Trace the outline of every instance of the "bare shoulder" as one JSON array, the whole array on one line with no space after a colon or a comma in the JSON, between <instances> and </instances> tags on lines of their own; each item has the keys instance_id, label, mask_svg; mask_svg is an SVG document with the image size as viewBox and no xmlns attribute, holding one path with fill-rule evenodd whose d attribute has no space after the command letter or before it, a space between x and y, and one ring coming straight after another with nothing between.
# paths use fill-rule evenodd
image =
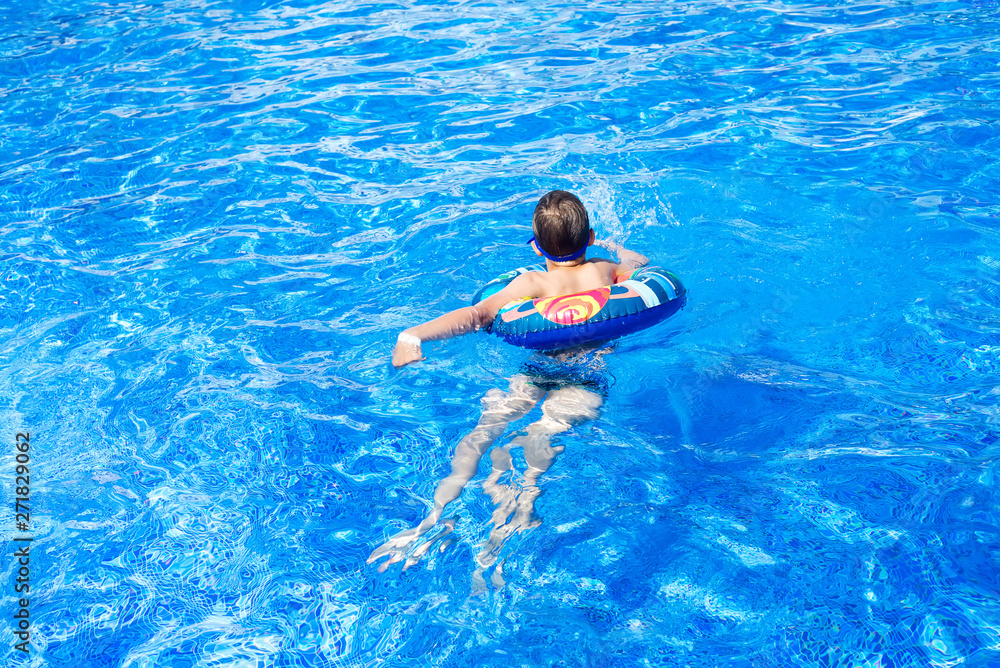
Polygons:
<instances>
[{"instance_id":1,"label":"bare shoulder","mask_svg":"<svg viewBox=\"0 0 1000 668\"><path fill-rule=\"evenodd\" d=\"M518 294L511 299L536 296L530 293L537 291L539 285L543 285L547 276L546 272L532 271L527 271L514 278L505 288L502 292L508 292L513 295Z\"/></svg>"},{"instance_id":2,"label":"bare shoulder","mask_svg":"<svg viewBox=\"0 0 1000 668\"><path fill-rule=\"evenodd\" d=\"M594 258L587 261L600 276L602 280L608 283L614 282L616 275L625 271L621 264L604 258Z\"/></svg>"},{"instance_id":3,"label":"bare shoulder","mask_svg":"<svg viewBox=\"0 0 1000 668\"><path fill-rule=\"evenodd\" d=\"M595 263L602 263L599 268L607 272L613 281L617 281L619 276L630 272L638 267L644 266L649 261L643 256L636 256L635 258L631 258L627 261L617 262L601 258L595 258Z\"/></svg>"},{"instance_id":4,"label":"bare shoulder","mask_svg":"<svg viewBox=\"0 0 1000 668\"><path fill-rule=\"evenodd\" d=\"M544 272L526 272L517 276L501 290L476 305L483 308L493 317L503 305L516 300L537 297L542 287L542 280L545 276Z\"/></svg>"}]
</instances>

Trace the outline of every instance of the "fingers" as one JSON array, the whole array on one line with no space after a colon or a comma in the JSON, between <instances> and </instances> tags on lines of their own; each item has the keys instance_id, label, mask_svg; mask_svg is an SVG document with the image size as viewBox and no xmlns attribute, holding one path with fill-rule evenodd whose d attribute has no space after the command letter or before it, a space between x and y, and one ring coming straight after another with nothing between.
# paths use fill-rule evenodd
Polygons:
<instances>
[{"instance_id":1,"label":"fingers","mask_svg":"<svg viewBox=\"0 0 1000 668\"><path fill-rule=\"evenodd\" d=\"M397 369L401 368L411 363L424 361L427 359L424 357L419 357L412 359L398 360L394 358L391 364Z\"/></svg>"},{"instance_id":2,"label":"fingers","mask_svg":"<svg viewBox=\"0 0 1000 668\"><path fill-rule=\"evenodd\" d=\"M415 362L424 361L426 358L421 355L414 356L404 355L397 356L395 353L392 359L392 365L398 369L402 367Z\"/></svg>"},{"instance_id":3,"label":"fingers","mask_svg":"<svg viewBox=\"0 0 1000 668\"><path fill-rule=\"evenodd\" d=\"M392 365L398 369L408 364L426 359L423 355L421 346L412 344L404 341L400 341L395 345L392 356Z\"/></svg>"}]
</instances>

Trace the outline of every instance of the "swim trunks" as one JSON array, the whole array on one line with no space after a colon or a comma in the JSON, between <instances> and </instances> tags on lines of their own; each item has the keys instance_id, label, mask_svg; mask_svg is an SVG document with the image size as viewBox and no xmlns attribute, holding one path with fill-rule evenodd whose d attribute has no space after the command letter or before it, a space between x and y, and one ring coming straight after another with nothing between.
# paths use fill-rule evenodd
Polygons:
<instances>
[{"instance_id":1,"label":"swim trunks","mask_svg":"<svg viewBox=\"0 0 1000 668\"><path fill-rule=\"evenodd\" d=\"M521 366L520 373L527 377L528 382L547 391L572 386L583 387L606 397L614 380L600 354L589 351L572 353L540 353L535 355Z\"/></svg>"}]
</instances>

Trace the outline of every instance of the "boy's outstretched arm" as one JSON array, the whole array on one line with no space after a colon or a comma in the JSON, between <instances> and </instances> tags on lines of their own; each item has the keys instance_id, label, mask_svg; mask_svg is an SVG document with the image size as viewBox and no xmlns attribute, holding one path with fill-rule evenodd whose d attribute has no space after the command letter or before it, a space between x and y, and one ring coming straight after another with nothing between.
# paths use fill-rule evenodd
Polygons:
<instances>
[{"instance_id":1,"label":"boy's outstretched arm","mask_svg":"<svg viewBox=\"0 0 1000 668\"><path fill-rule=\"evenodd\" d=\"M478 330L492 322L492 318L487 310L478 305L458 309L432 320L408 329L399 334L393 353L392 364L398 368L410 363L425 359L422 354L421 343L425 341L445 339Z\"/></svg>"},{"instance_id":2,"label":"boy's outstretched arm","mask_svg":"<svg viewBox=\"0 0 1000 668\"><path fill-rule=\"evenodd\" d=\"M628 270L648 265L649 261L647 257L639 253L627 249L615 242L610 240L595 240L594 244L616 255L621 269Z\"/></svg>"},{"instance_id":3,"label":"boy's outstretched arm","mask_svg":"<svg viewBox=\"0 0 1000 668\"><path fill-rule=\"evenodd\" d=\"M410 328L400 333L393 352L392 365L397 368L425 359L422 354L421 342L446 339L477 330L490 325L503 305L515 299L534 296L534 278L529 274L522 274L516 278L501 291L475 305L458 309L432 320Z\"/></svg>"}]
</instances>

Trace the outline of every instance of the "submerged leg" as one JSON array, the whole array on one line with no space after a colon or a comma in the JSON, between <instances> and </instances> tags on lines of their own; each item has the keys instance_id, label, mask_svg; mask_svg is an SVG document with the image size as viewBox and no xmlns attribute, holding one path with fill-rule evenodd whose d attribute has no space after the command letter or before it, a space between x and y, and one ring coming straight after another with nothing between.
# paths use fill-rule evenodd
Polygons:
<instances>
[{"instance_id":1,"label":"submerged leg","mask_svg":"<svg viewBox=\"0 0 1000 668\"><path fill-rule=\"evenodd\" d=\"M514 534L538 525L542 522L534 513L534 504L540 493L537 483L539 478L551 465L556 455L563 450L563 446L551 446L552 437L568 430L574 425L597 418L603 400L601 396L577 386L570 386L549 392L542 406L543 417L527 427L526 434L513 439L508 447L523 447L527 468L519 494L509 488L507 493L487 490L498 507L493 517L494 528L477 558L480 568L486 568L494 563L504 543Z\"/></svg>"},{"instance_id":2,"label":"submerged leg","mask_svg":"<svg viewBox=\"0 0 1000 668\"><path fill-rule=\"evenodd\" d=\"M528 383L522 375L511 378L509 391L505 392L498 389L489 390L482 400L483 411L475 428L457 444L451 463L451 473L439 483L434 495L432 510L418 526L400 533L372 552L366 562L370 563L389 554L389 559L380 566L379 570L384 571L389 565L404 559L415 542L439 522L446 505L458 497L465 485L476 473L481 457L504 431L509 423L526 415L544 395L544 390ZM404 569L415 563L431 546L425 544L407 558ZM451 532L453 521L441 535L437 536L431 543Z\"/></svg>"}]
</instances>

